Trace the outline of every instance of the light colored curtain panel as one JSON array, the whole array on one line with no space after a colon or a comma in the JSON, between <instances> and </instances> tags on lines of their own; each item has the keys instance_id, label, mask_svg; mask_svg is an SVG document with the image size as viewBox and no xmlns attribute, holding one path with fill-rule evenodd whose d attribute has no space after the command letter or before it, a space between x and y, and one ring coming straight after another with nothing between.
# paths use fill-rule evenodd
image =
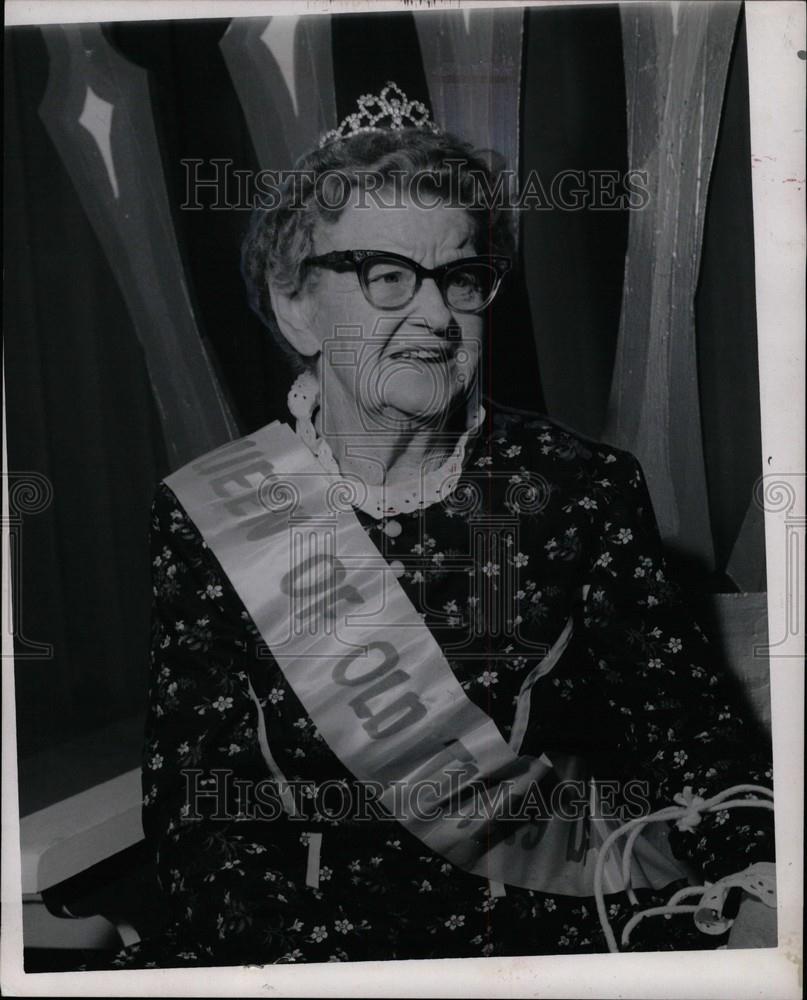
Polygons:
<instances>
[{"instance_id":1,"label":"light colored curtain panel","mask_svg":"<svg viewBox=\"0 0 807 1000\"><path fill-rule=\"evenodd\" d=\"M121 57L107 41L98 25L43 26L50 59L48 84L39 113L75 187L125 299L142 348L164 434L169 464L174 468L238 435L236 425L198 330L175 237L151 109L147 73Z\"/></svg>"},{"instance_id":2,"label":"light colored curtain panel","mask_svg":"<svg viewBox=\"0 0 807 1000\"><path fill-rule=\"evenodd\" d=\"M320 136L337 126L331 39L331 18L323 15L314 17L288 16L233 19L219 44L241 104L261 170L289 170L300 156L316 145Z\"/></svg>"},{"instance_id":3,"label":"light colored curtain panel","mask_svg":"<svg viewBox=\"0 0 807 1000\"><path fill-rule=\"evenodd\" d=\"M699 602L698 609L701 619L709 628L712 635L719 636L722 655L729 671L741 687L754 722L770 739L771 731L770 675L768 657L758 653L768 648L767 594L761 593L713 594Z\"/></svg>"},{"instance_id":4,"label":"light colored curtain panel","mask_svg":"<svg viewBox=\"0 0 807 1000\"><path fill-rule=\"evenodd\" d=\"M681 555L698 562L703 570L714 569L714 553L709 517L701 431L694 308L709 180L739 8L735 1L691 2L626 5L621 9L628 112L629 166L647 173L648 206L631 213L619 337L604 439L633 452L643 464L663 537Z\"/></svg>"},{"instance_id":5,"label":"light colored curtain panel","mask_svg":"<svg viewBox=\"0 0 807 1000\"><path fill-rule=\"evenodd\" d=\"M766 571L764 510L755 497L752 497L726 566L725 572L740 591L765 591L767 586Z\"/></svg>"},{"instance_id":6,"label":"light colored curtain panel","mask_svg":"<svg viewBox=\"0 0 807 1000\"><path fill-rule=\"evenodd\" d=\"M413 12L428 87L433 117L438 125L466 140L479 150L493 150L505 159L502 165L515 174L519 163L519 120L523 27L523 11L516 8L499 8Z\"/></svg>"}]
</instances>

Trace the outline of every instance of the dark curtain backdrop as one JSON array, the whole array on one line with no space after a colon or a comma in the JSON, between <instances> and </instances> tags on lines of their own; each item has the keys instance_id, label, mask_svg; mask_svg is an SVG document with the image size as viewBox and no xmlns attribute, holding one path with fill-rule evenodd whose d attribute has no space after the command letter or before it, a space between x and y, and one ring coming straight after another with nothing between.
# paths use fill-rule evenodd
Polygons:
<instances>
[{"instance_id":1,"label":"dark curtain backdrop","mask_svg":"<svg viewBox=\"0 0 807 1000\"><path fill-rule=\"evenodd\" d=\"M547 411L581 432L596 438L602 432L619 327L624 261L628 232L627 211L528 211L523 220L523 253L530 287L533 324ZM608 7L577 11L562 9L529 12L527 19L522 155L522 176L535 171L546 188L561 171L618 170L621 176L627 168L627 129L620 18L618 10Z\"/></svg>"},{"instance_id":2,"label":"dark curtain backdrop","mask_svg":"<svg viewBox=\"0 0 807 1000\"><path fill-rule=\"evenodd\" d=\"M112 273L63 166L37 114L47 80L48 56L38 29L20 28L6 32L5 311L9 470L42 472L53 484L53 504L23 522L23 567L16 589L27 637L54 644L53 660L19 660L17 671L17 726L21 756L143 711L148 660L148 508L155 483L169 471L141 350ZM239 245L248 219L245 211L181 211L186 186L182 158L230 158L236 170L258 167L241 109L218 45L228 21L107 24L104 32L124 57L149 71L153 108L174 221L197 317L244 434L282 414L289 376L245 302L239 270ZM627 224L625 212L529 213L522 221L523 263L494 319L496 349L492 394L502 402L541 410L595 438L602 430L617 336ZM741 34L729 77L725 112L711 188L697 316L704 436L712 517L721 572L728 559L759 470L759 432L745 52ZM624 169L626 126L619 12L611 8L526 12L522 104L522 168L550 178L559 169ZM395 79L414 97L428 99L411 14L403 12L385 16L347 15L334 19L334 65L339 116L349 111L357 95ZM704 591L721 585L720 574L694 581Z\"/></svg>"},{"instance_id":3,"label":"dark curtain backdrop","mask_svg":"<svg viewBox=\"0 0 807 1000\"><path fill-rule=\"evenodd\" d=\"M11 476L33 471L46 475L52 483L53 501L45 511L23 519L21 575L14 592L26 638L53 645L53 659L17 659L17 736L21 755L145 709L144 682L147 666L149 597L148 512L154 481L165 470L162 440L139 345L121 296L82 207L37 114L47 75L47 56L38 29L16 29L6 33L4 234L5 238L4 312L8 463Z\"/></svg>"}]
</instances>

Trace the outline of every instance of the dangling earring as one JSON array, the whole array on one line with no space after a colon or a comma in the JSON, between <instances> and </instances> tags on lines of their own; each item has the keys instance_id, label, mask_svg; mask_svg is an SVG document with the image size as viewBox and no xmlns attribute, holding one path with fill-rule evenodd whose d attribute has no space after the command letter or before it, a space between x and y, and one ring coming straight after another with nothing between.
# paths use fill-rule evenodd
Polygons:
<instances>
[{"instance_id":1,"label":"dangling earring","mask_svg":"<svg viewBox=\"0 0 807 1000\"><path fill-rule=\"evenodd\" d=\"M299 420L304 420L310 417L319 399L319 383L317 377L309 371L300 374L290 388L287 398L288 409L293 416Z\"/></svg>"}]
</instances>

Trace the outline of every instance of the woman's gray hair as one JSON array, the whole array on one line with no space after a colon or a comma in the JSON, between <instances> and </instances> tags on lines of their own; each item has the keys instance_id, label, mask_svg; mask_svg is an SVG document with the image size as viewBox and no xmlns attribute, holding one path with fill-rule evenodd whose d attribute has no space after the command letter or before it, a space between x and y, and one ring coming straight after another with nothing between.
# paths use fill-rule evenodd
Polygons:
<instances>
[{"instance_id":1,"label":"woman's gray hair","mask_svg":"<svg viewBox=\"0 0 807 1000\"><path fill-rule=\"evenodd\" d=\"M332 142L302 157L280 191L278 203L271 208L256 208L242 248L242 272L247 287L249 303L276 340L294 371L304 370L309 362L295 351L279 330L272 310L269 284L291 296L316 277L302 267L304 259L312 253L314 230L318 222L336 223L355 192L364 189L363 202L368 200L370 192L390 187L400 192L417 182L417 192L450 205L457 204L466 210L474 226L476 254L510 254L514 252L512 232L507 208L484 196L508 190L506 185L496 187L494 174L479 152L453 135L416 128L362 133Z\"/></svg>"}]
</instances>

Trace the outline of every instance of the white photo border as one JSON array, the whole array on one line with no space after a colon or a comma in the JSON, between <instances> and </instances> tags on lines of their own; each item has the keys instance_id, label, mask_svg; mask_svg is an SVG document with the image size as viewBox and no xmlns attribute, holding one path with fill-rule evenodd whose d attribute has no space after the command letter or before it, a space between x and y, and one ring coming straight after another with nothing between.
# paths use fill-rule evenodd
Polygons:
<instances>
[{"instance_id":1,"label":"white photo border","mask_svg":"<svg viewBox=\"0 0 807 1000\"><path fill-rule=\"evenodd\" d=\"M776 841L779 902L779 946L775 949L420 961L105 972L25 974L22 963L22 916L10 584L5 419L3 414L2 905L2 937L0 941L0 990L11 996L321 996L626 998L773 998L783 1000L800 997L802 968L804 595L797 583L802 566L793 569L785 542L788 525L796 524L798 559L805 559L804 374L805 348L805 161L804 138L805 82L805 7L797 0L746 0L763 472L765 476L790 485L794 499L788 510L765 513L770 639L787 638L770 657L775 789L785 790L776 803ZM367 0L155 0L7 0L5 26L39 23L177 19L418 9L415 2ZM492 6L467 0L431 0L426 9ZM591 5L592 0L535 0L509 6ZM796 614L797 632L791 634L792 613Z\"/></svg>"}]
</instances>

